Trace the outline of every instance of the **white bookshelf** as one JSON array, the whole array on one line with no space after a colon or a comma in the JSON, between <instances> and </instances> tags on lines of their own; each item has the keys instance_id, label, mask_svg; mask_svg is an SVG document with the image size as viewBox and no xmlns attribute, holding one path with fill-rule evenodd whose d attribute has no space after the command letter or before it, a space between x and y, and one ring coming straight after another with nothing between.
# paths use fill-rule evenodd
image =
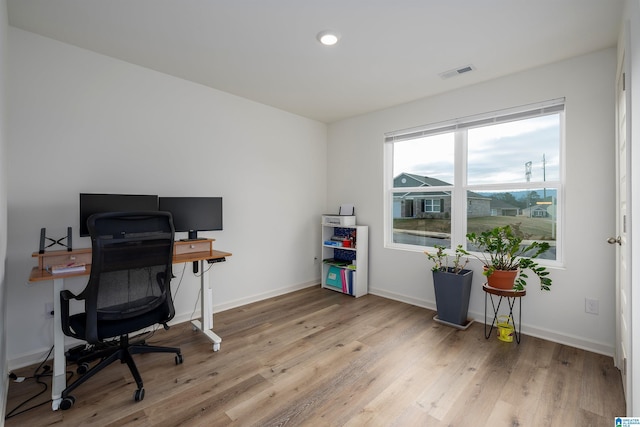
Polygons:
<instances>
[{"instance_id":1,"label":"white bookshelf","mask_svg":"<svg viewBox=\"0 0 640 427\"><path fill-rule=\"evenodd\" d=\"M324 215L322 221L322 248L321 283L322 287L354 296L359 297L368 293L368 226L350 225L342 225L328 222Z\"/></svg>"}]
</instances>

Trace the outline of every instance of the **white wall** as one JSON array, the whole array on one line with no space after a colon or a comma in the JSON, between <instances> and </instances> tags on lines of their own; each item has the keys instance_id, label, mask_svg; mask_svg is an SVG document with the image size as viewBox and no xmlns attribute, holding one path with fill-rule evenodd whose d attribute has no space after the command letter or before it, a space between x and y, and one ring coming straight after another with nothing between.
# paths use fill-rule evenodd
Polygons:
<instances>
[{"instance_id":1,"label":"white wall","mask_svg":"<svg viewBox=\"0 0 640 427\"><path fill-rule=\"evenodd\" d=\"M564 224L565 252L565 266L552 270L553 290L545 294L534 285L530 285L523 303L523 332L612 355L615 335L614 320L614 250L605 241L615 230L614 187L614 102L616 50L612 48L399 106L329 125L328 166L328 206L350 201L355 203L359 223L370 226L370 292L434 309L435 300L429 266L422 253L385 249L383 245L383 138L387 132L566 96L566 220ZM480 321L483 317L484 303L480 266L476 264L469 313ZM585 314L586 297L599 300L599 315Z\"/></svg>"},{"instance_id":2,"label":"white wall","mask_svg":"<svg viewBox=\"0 0 640 427\"><path fill-rule=\"evenodd\" d=\"M7 217L6 200L7 196L6 147L5 92L5 86L7 63L7 17L6 0L0 0L0 373L2 380L0 380L0 420L4 420L6 409L6 395L8 384L7 350L6 341L6 287L5 273L7 234Z\"/></svg>"},{"instance_id":3,"label":"white wall","mask_svg":"<svg viewBox=\"0 0 640 427\"><path fill-rule=\"evenodd\" d=\"M325 211L326 189L326 125L183 80L87 51L11 27L9 31L9 70L8 141L9 175L8 198L8 354L10 367L38 361L52 344L52 320L45 318L44 305L53 299L50 282L27 284L28 273L36 261L30 255L37 250L40 228L45 226L49 237L63 237L67 226L73 226L74 247L90 247L89 238L78 238L78 196L80 192L138 193L165 196L224 196L224 231L200 234L217 239L214 246L233 253L226 263L214 265L211 275L215 311L318 283L319 269L313 258L318 255L320 214ZM189 265L176 299L176 320L185 320L193 315L199 287ZM71 283L71 289L82 289L86 279L77 279ZM179 277L183 267L176 266L174 273ZM175 292L179 280L171 283Z\"/></svg>"}]
</instances>

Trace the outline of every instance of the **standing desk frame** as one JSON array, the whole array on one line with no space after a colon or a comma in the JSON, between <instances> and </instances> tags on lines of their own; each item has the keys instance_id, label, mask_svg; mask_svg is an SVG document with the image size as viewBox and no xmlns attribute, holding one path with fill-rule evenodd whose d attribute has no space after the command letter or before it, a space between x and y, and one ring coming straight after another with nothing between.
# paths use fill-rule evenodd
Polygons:
<instances>
[{"instance_id":1,"label":"standing desk frame","mask_svg":"<svg viewBox=\"0 0 640 427\"><path fill-rule=\"evenodd\" d=\"M91 269L90 261L91 257L91 249L79 249L71 251L50 251L43 254L33 252L32 257L38 258L38 265L32 269L29 278L29 282L53 281L53 297L54 313L53 332L54 340L52 384L52 410L58 410L61 399L61 395L66 386L66 377L65 336L62 330L62 325L60 301L60 292L65 288L64 283L66 278L89 276ZM174 249L173 264L200 262L201 308L201 318L191 322L195 329L203 332L213 345L213 351L219 351L222 339L211 330L213 326L212 291L208 277L208 270L204 270L204 262L210 260L222 260L233 254L212 249L213 239L206 239L209 250L199 251L202 247L200 242L193 244L186 242L175 242ZM65 263L63 262L86 262L86 271L69 273L52 274L47 270L47 266ZM199 250L192 253L189 248Z\"/></svg>"}]
</instances>

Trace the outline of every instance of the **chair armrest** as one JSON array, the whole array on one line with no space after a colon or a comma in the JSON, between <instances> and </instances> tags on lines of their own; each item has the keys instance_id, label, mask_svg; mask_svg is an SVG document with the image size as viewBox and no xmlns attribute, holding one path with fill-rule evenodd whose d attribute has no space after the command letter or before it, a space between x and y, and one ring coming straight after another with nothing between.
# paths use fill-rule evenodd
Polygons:
<instances>
[{"instance_id":1,"label":"chair armrest","mask_svg":"<svg viewBox=\"0 0 640 427\"><path fill-rule=\"evenodd\" d=\"M166 301L165 303L168 310L167 320L162 324L167 331L168 329L166 322L174 318L175 314L175 309L173 301L170 287L170 283L172 275L171 272L168 276L162 272L157 274L156 279L160 287L165 293L166 297Z\"/></svg>"},{"instance_id":2,"label":"chair armrest","mask_svg":"<svg viewBox=\"0 0 640 427\"><path fill-rule=\"evenodd\" d=\"M69 320L69 301L72 299L77 299L77 296L68 290L62 290L60 293L61 322L63 333L68 336L79 338L75 333L71 330Z\"/></svg>"}]
</instances>

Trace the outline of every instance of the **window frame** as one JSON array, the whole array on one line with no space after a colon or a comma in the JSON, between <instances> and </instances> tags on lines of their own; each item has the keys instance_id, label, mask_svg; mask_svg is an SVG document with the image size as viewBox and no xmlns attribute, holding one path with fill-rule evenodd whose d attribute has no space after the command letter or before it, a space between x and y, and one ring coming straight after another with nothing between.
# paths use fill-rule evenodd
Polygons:
<instances>
[{"instance_id":1,"label":"window frame","mask_svg":"<svg viewBox=\"0 0 640 427\"><path fill-rule=\"evenodd\" d=\"M399 192L412 193L438 193L447 192L451 194L451 249L460 244L466 248L467 216L471 199L467 198L468 192L534 190L542 188L552 188L556 190L556 211L555 215L556 247L556 260L540 260L541 264L558 267L564 265L564 221L565 213L564 196L566 165L565 154L566 139L565 134L566 119L565 113L565 98L559 98L544 102L441 122L414 128L385 133L384 154L384 202L383 206L384 234L384 248L420 252L434 247L393 242L394 204L394 194ZM559 114L559 180L551 180L527 182L480 184L468 185L467 180L467 131L472 128L527 119L552 114ZM454 185L422 187L394 187L394 173L393 166L394 144L404 140L424 137L446 132L454 132Z\"/></svg>"}]
</instances>

